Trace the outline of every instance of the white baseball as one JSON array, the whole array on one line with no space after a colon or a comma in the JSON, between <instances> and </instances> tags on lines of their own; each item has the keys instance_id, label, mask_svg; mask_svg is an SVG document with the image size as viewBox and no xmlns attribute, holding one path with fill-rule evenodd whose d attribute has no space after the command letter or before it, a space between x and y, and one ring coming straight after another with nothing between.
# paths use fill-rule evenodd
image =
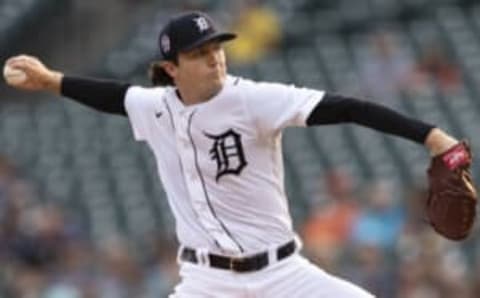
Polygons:
<instances>
[{"instance_id":1,"label":"white baseball","mask_svg":"<svg viewBox=\"0 0 480 298\"><path fill-rule=\"evenodd\" d=\"M5 79L8 84L15 85L21 84L23 82L27 79L27 76L25 72L19 69L16 69L8 65L5 65L3 70L3 74Z\"/></svg>"}]
</instances>

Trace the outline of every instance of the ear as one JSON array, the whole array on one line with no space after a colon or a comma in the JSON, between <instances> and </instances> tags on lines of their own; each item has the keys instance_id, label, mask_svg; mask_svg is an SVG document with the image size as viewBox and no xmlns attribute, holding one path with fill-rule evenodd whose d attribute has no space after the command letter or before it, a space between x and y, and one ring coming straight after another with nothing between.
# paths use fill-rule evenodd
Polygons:
<instances>
[{"instance_id":1,"label":"ear","mask_svg":"<svg viewBox=\"0 0 480 298\"><path fill-rule=\"evenodd\" d=\"M170 61L162 61L161 60L160 65L171 78L175 79L177 75L177 70L178 66L174 63Z\"/></svg>"}]
</instances>

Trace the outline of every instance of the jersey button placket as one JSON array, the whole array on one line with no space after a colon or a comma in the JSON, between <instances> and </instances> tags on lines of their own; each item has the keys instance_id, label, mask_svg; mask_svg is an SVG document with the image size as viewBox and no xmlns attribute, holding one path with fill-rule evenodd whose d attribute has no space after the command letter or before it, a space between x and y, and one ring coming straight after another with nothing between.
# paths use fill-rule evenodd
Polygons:
<instances>
[{"instance_id":1,"label":"jersey button placket","mask_svg":"<svg viewBox=\"0 0 480 298\"><path fill-rule=\"evenodd\" d=\"M188 133L188 114L180 112L179 129L177 133L177 143L182 166L184 170L185 175L184 179L186 187L191 199L192 205L199 217L199 219L202 224L209 232L213 237L220 232L215 224L213 219L207 218L211 215L207 204L203 196L203 189L196 170L195 152Z\"/></svg>"},{"instance_id":2,"label":"jersey button placket","mask_svg":"<svg viewBox=\"0 0 480 298\"><path fill-rule=\"evenodd\" d=\"M190 130L189 123L189 114L181 114L179 118L179 129L177 132L177 146L181 159L181 163L184 170L184 181L191 200L192 206L198 216L199 220L211 236L221 245L222 249L233 252L237 252L238 248L225 232L220 224L213 214L213 211L209 205L205 187L200 176L198 161L199 156L194 143L192 143L195 138Z\"/></svg>"}]
</instances>

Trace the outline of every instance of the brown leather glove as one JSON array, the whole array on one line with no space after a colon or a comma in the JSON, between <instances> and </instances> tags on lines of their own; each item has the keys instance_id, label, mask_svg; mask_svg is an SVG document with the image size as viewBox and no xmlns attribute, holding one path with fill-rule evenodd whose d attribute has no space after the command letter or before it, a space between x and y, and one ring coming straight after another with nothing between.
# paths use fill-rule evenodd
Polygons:
<instances>
[{"instance_id":1,"label":"brown leather glove","mask_svg":"<svg viewBox=\"0 0 480 298\"><path fill-rule=\"evenodd\" d=\"M472 155L468 145L464 140L445 152L432 158L428 171L429 185L429 196L427 201L426 210L427 219L434 229L438 233L451 240L463 240L468 236L474 223L476 214L477 192L473 183L470 172L470 166L472 162Z\"/></svg>"}]
</instances>

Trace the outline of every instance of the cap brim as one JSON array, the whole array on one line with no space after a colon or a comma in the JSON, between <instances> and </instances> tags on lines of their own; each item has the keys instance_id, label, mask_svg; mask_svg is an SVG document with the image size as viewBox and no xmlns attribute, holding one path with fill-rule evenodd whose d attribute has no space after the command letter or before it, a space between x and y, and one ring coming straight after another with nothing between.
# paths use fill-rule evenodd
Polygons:
<instances>
[{"instance_id":1,"label":"cap brim","mask_svg":"<svg viewBox=\"0 0 480 298\"><path fill-rule=\"evenodd\" d=\"M208 35L199 40L185 48L179 50L179 52L188 51L201 46L205 44L206 43L213 41L225 42L230 41L236 38L238 36L234 33L226 32L219 32L209 35Z\"/></svg>"}]
</instances>

